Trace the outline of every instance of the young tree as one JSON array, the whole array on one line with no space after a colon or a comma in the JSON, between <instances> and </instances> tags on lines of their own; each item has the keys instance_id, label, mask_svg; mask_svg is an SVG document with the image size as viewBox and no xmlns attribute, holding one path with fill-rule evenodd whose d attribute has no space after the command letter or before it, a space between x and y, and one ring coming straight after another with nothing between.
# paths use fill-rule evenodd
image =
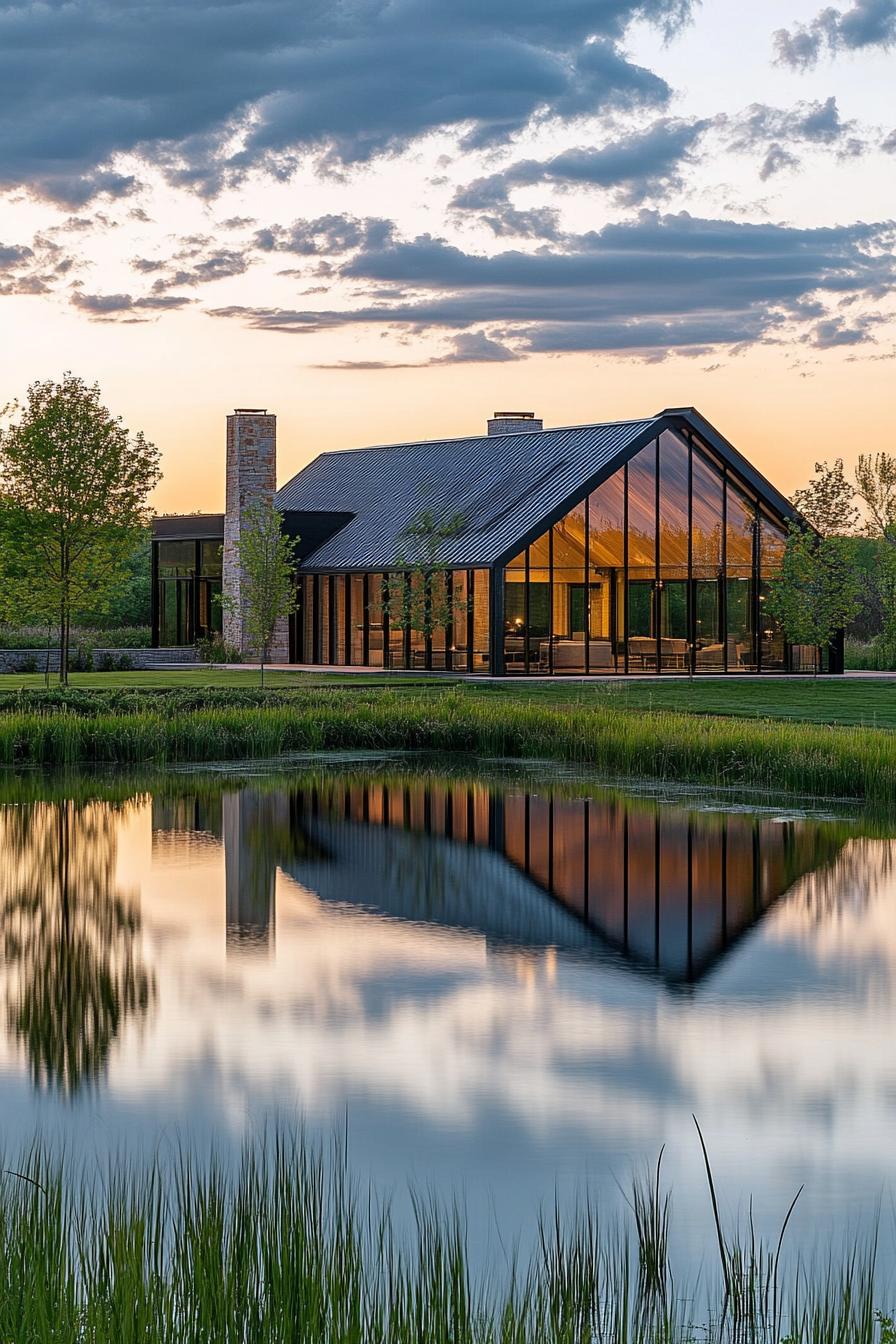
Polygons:
<instances>
[{"instance_id":1,"label":"young tree","mask_svg":"<svg viewBox=\"0 0 896 1344\"><path fill-rule=\"evenodd\" d=\"M446 582L442 559L445 543L460 533L466 523L463 515L458 513L441 522L431 509L423 509L404 531L395 563L399 572L390 574L387 597L391 621L400 628L414 631L429 640L436 631L449 629L459 613L458 605Z\"/></svg>"},{"instance_id":2,"label":"young tree","mask_svg":"<svg viewBox=\"0 0 896 1344\"><path fill-rule=\"evenodd\" d=\"M824 646L851 620L858 608L859 580L844 539L836 536L823 537L791 523L779 574L770 581L765 611L780 624L790 643ZM814 672L818 674L818 653Z\"/></svg>"},{"instance_id":3,"label":"young tree","mask_svg":"<svg viewBox=\"0 0 896 1344\"><path fill-rule=\"evenodd\" d=\"M246 510L236 548L240 574L240 598L227 594L222 599L222 605L229 611L241 614L244 627L253 647L259 653L261 685L264 686L264 670L278 621L291 614L296 606L295 550L298 539L291 539L282 533L283 517L270 502L259 502Z\"/></svg>"},{"instance_id":4,"label":"young tree","mask_svg":"<svg viewBox=\"0 0 896 1344\"><path fill-rule=\"evenodd\" d=\"M102 403L98 384L89 385L69 372L59 381L34 382L28 389L24 406L13 404L4 410L9 423L0 429L0 556L12 587L30 593L35 612L54 611L59 629L60 682L67 683L70 630L74 614L99 608L120 583L140 532L149 523L148 496L160 479L158 450L139 432L133 435Z\"/></svg>"}]
</instances>

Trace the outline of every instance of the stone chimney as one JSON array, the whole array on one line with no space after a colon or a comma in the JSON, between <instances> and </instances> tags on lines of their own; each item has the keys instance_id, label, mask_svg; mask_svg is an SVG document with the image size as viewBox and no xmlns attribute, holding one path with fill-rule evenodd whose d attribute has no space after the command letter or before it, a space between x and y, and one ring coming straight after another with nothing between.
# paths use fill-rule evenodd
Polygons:
<instances>
[{"instance_id":1,"label":"stone chimney","mask_svg":"<svg viewBox=\"0 0 896 1344\"><path fill-rule=\"evenodd\" d=\"M242 578L237 560L237 547L246 510L260 502L273 500L276 487L276 416L261 409L236 409L227 419L226 456L226 507L224 525L223 570L222 588L225 596L231 596L239 603ZM244 658L256 657L258 651L250 646L240 611L229 611L225 608L223 620L224 642L238 648ZM268 655L272 662L288 660L288 627L285 619L279 623Z\"/></svg>"},{"instance_id":2,"label":"stone chimney","mask_svg":"<svg viewBox=\"0 0 896 1344\"><path fill-rule=\"evenodd\" d=\"M533 411L496 411L493 417L487 421L488 436L516 433L534 432L543 430L543 420L535 418Z\"/></svg>"}]
</instances>

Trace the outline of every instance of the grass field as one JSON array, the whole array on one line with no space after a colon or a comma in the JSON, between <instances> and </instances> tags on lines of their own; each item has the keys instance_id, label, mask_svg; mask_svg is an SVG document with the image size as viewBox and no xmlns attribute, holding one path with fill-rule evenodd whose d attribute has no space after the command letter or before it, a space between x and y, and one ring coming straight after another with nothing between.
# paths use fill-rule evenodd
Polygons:
<instances>
[{"instance_id":1,"label":"grass field","mask_svg":"<svg viewBox=\"0 0 896 1344\"><path fill-rule=\"evenodd\" d=\"M896 729L896 678L714 678L710 679L646 678L584 682L564 679L549 681L462 681L446 676L423 677L413 674L314 674L290 671L274 671L266 674L266 686L275 691L335 686L347 692L398 689L410 695L439 696L453 688L474 701L504 700L513 703L584 707L601 706L638 711L663 711L875 727ZM100 690L220 690L258 687L258 670L213 668L116 673L72 673L71 687ZM0 708L8 693L19 689L40 690L44 684L42 676L10 674L0 677Z\"/></svg>"}]
</instances>

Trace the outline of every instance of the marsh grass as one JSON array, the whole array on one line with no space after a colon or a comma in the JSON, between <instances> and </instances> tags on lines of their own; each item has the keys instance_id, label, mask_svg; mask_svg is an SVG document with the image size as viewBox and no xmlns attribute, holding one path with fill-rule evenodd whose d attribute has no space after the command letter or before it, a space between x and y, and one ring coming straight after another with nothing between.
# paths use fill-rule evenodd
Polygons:
<instances>
[{"instance_id":1,"label":"marsh grass","mask_svg":"<svg viewBox=\"0 0 896 1344\"><path fill-rule=\"evenodd\" d=\"M540 1217L531 1260L522 1265L514 1254L488 1272L473 1272L463 1211L430 1198L412 1198L412 1218L400 1227L388 1204L350 1179L342 1142L325 1148L308 1144L300 1132L279 1132L251 1142L235 1165L181 1154L169 1168L158 1155L142 1166L119 1157L101 1169L74 1166L37 1145L6 1167L0 1181L0 1338L23 1344L291 1344L668 1344L886 1344L888 1318L875 1310L873 1249L852 1252L844 1265L794 1266L774 1311L733 1308L733 1281L748 1261L759 1267L760 1300L767 1298L768 1252L753 1242L740 1248L723 1235L725 1275L702 1292L674 1292L668 1268L670 1241L669 1203L656 1174L631 1201L639 1211L629 1226L604 1227L587 1201L567 1216L556 1207ZM780 1240L770 1256L777 1276Z\"/></svg>"},{"instance_id":2,"label":"marsh grass","mask_svg":"<svg viewBox=\"0 0 896 1344\"><path fill-rule=\"evenodd\" d=\"M38 709L8 705L0 715L0 763L66 766L81 763L153 764L272 757L289 752L428 750L514 758L552 758L624 777L643 777L861 799L889 805L896 789L896 734L869 728L726 719L662 711L636 714L602 704L569 708L506 699L471 697L460 690L417 696L391 690L343 695L320 689L291 694L287 702L188 707L176 698L146 709L146 697L137 698L134 710L123 704L112 710L67 704Z\"/></svg>"}]
</instances>

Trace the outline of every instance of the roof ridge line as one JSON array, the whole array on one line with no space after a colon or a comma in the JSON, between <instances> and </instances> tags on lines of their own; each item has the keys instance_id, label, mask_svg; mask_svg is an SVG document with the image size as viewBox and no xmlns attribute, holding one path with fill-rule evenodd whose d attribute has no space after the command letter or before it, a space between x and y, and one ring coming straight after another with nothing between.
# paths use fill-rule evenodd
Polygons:
<instances>
[{"instance_id":1,"label":"roof ridge line","mask_svg":"<svg viewBox=\"0 0 896 1344\"><path fill-rule=\"evenodd\" d=\"M646 416L545 427L541 430L516 430L496 435L482 434L472 434L448 436L422 440L414 439L397 441L390 443L378 443L335 449L321 450L312 461L324 456L333 456L347 453L382 450L393 448L425 447L433 444L476 441L497 440L524 435L541 435L578 429L591 429L621 425L646 423L661 418L663 413Z\"/></svg>"}]
</instances>

